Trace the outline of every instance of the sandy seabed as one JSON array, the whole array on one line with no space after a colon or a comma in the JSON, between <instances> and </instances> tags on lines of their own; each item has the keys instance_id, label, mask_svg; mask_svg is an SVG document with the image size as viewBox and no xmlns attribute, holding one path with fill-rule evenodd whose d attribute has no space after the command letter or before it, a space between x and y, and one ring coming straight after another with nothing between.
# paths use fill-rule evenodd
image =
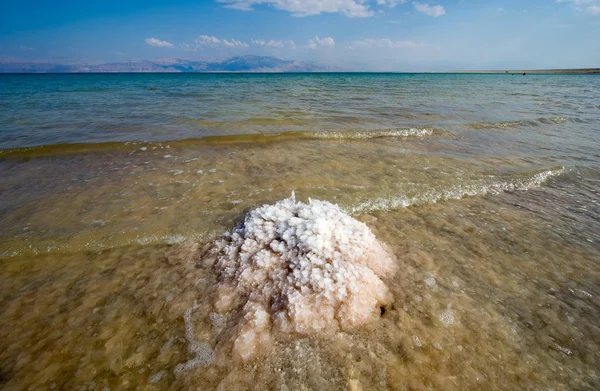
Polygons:
<instances>
[{"instance_id":1,"label":"sandy seabed","mask_svg":"<svg viewBox=\"0 0 600 391\"><path fill-rule=\"evenodd\" d=\"M557 226L516 205L522 195L506 194L500 196L480 197L359 216L381 242L388 244L396 272L381 279L395 300L359 327L304 332L273 328L267 344L259 344L246 360L236 357L233 345L250 312L215 310L215 293L225 281L213 267L199 267L202 245L132 246L97 252L63 255L51 254L21 259L8 259L1 263L0 373L3 389L78 389L82 390L171 389L403 390L416 389L598 389L599 320L597 249L560 234ZM249 291L238 296L249 299L253 294Z\"/></svg>"}]
</instances>

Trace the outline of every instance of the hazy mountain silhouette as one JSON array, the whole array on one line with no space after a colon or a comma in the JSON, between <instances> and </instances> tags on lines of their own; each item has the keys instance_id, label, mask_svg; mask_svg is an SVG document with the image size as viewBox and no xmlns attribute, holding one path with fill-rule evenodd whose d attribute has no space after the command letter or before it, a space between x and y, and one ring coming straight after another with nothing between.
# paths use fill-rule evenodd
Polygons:
<instances>
[{"instance_id":1,"label":"hazy mountain silhouette","mask_svg":"<svg viewBox=\"0 0 600 391\"><path fill-rule=\"evenodd\" d=\"M36 61L30 61L18 59L0 59L0 73L71 73L112 72L316 72L336 70L316 63L290 60L284 60L273 57L250 55L237 56L224 60L190 60L184 59L138 60L98 64L63 64L40 60Z\"/></svg>"}]
</instances>

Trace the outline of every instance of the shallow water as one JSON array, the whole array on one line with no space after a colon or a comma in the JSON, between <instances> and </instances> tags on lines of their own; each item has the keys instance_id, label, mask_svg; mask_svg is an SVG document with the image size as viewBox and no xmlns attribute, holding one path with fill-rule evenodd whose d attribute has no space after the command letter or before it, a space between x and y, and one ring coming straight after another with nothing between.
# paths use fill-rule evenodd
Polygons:
<instances>
[{"instance_id":1,"label":"shallow water","mask_svg":"<svg viewBox=\"0 0 600 391\"><path fill-rule=\"evenodd\" d=\"M367 390L442 389L598 389L600 385L600 264L600 78L593 76L423 75L50 75L0 76L0 267L0 385L6 389L362 389ZM289 197L293 189L300 200L317 199L338 203L345 212L366 223L395 256L396 273L385 281L395 299L378 320L356 330L315 335L275 334L275 344L258 359L243 363L233 357L226 341L237 321L234 314L216 314L213 295L217 277L210 269L198 268L199 249L239 223L248 210ZM180 366L198 358L194 368Z\"/></svg>"}]
</instances>

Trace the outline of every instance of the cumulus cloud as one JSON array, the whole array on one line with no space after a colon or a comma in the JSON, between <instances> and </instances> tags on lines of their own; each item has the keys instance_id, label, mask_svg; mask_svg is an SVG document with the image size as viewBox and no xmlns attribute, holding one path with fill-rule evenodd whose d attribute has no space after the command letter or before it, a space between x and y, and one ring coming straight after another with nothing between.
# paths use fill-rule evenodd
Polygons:
<instances>
[{"instance_id":1,"label":"cumulus cloud","mask_svg":"<svg viewBox=\"0 0 600 391\"><path fill-rule=\"evenodd\" d=\"M250 46L246 43L235 39L228 40L224 39L220 39L214 36L201 35L195 40L196 48L201 47L215 47L238 48L247 48ZM191 45L183 44L189 47Z\"/></svg>"},{"instance_id":2,"label":"cumulus cloud","mask_svg":"<svg viewBox=\"0 0 600 391\"><path fill-rule=\"evenodd\" d=\"M154 38L146 38L145 41L145 43L151 46L156 47L173 47L175 46L171 43L167 41L161 40Z\"/></svg>"},{"instance_id":3,"label":"cumulus cloud","mask_svg":"<svg viewBox=\"0 0 600 391\"><path fill-rule=\"evenodd\" d=\"M600 6L592 5L594 6L590 6L587 8L587 12L593 15L600 15Z\"/></svg>"},{"instance_id":4,"label":"cumulus cloud","mask_svg":"<svg viewBox=\"0 0 600 391\"><path fill-rule=\"evenodd\" d=\"M393 8L399 4L405 3L407 1L405 0L377 0L377 4L379 5L383 5Z\"/></svg>"},{"instance_id":5,"label":"cumulus cloud","mask_svg":"<svg viewBox=\"0 0 600 391\"><path fill-rule=\"evenodd\" d=\"M581 5L590 3L594 0L556 0L557 3L572 3L577 5Z\"/></svg>"},{"instance_id":6,"label":"cumulus cloud","mask_svg":"<svg viewBox=\"0 0 600 391\"><path fill-rule=\"evenodd\" d=\"M363 48L414 48L423 44L412 41L395 41L387 38L371 39L367 39L357 40L352 42L346 46L350 49Z\"/></svg>"},{"instance_id":7,"label":"cumulus cloud","mask_svg":"<svg viewBox=\"0 0 600 391\"><path fill-rule=\"evenodd\" d=\"M311 49L324 48L333 48L335 47L335 43L334 39L330 37L326 37L322 39L321 39L317 36L316 35L315 40L308 40L307 47L307 48Z\"/></svg>"},{"instance_id":8,"label":"cumulus cloud","mask_svg":"<svg viewBox=\"0 0 600 391\"><path fill-rule=\"evenodd\" d=\"M231 41L225 40L222 41L224 46L232 48L246 48L250 46L247 43L243 42L233 39L229 40Z\"/></svg>"},{"instance_id":9,"label":"cumulus cloud","mask_svg":"<svg viewBox=\"0 0 600 391\"><path fill-rule=\"evenodd\" d=\"M201 35L194 41L198 44L205 45L219 45L221 44L221 40L214 36Z\"/></svg>"},{"instance_id":10,"label":"cumulus cloud","mask_svg":"<svg viewBox=\"0 0 600 391\"><path fill-rule=\"evenodd\" d=\"M294 49L296 48L295 42L292 40L256 40L252 39L251 42L253 46L263 47L267 48L282 49L288 47Z\"/></svg>"},{"instance_id":11,"label":"cumulus cloud","mask_svg":"<svg viewBox=\"0 0 600 391\"><path fill-rule=\"evenodd\" d=\"M253 6L259 4L267 4L272 6L277 9L289 12L294 16L301 17L323 13L341 13L349 17L366 17L373 16L373 11L369 10L369 6L365 4L368 0L306 0L302 1L296 0L216 0L221 3L225 3L225 7L248 11L253 10ZM390 0L385 0L385 3L395 3L398 1Z\"/></svg>"},{"instance_id":12,"label":"cumulus cloud","mask_svg":"<svg viewBox=\"0 0 600 391\"><path fill-rule=\"evenodd\" d=\"M444 7L439 5L431 6L425 3L413 2L414 7L417 11L433 17L438 17L446 14Z\"/></svg>"}]
</instances>

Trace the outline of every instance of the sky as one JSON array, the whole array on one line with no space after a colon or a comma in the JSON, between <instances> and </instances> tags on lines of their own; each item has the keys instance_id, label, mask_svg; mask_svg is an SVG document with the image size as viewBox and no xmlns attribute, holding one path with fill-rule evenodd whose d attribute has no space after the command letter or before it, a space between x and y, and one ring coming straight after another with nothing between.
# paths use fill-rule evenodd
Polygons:
<instances>
[{"instance_id":1,"label":"sky","mask_svg":"<svg viewBox=\"0 0 600 391\"><path fill-rule=\"evenodd\" d=\"M24 1L2 0L0 16L0 57L68 63L94 63L163 58L218 59L247 54L274 56L283 59L310 61L350 70L393 71L417 71L475 69L530 69L600 67L600 0L349 0L173 0L168 2L155 0L65 0L59 1L37 0Z\"/></svg>"}]
</instances>

